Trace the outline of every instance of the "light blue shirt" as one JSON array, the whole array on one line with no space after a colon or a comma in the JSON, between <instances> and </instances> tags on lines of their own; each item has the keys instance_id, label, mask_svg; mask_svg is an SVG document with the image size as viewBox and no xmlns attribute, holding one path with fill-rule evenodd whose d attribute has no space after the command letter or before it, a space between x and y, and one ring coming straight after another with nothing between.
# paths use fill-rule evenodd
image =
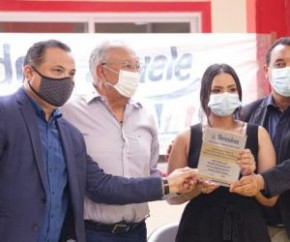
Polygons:
<instances>
[{"instance_id":1,"label":"light blue shirt","mask_svg":"<svg viewBox=\"0 0 290 242\"><path fill-rule=\"evenodd\" d=\"M126 106L123 121L121 125L108 106L106 101L96 90L93 86L91 90L85 94L73 97L61 110L65 118L68 120L80 130L84 137L87 147L88 154L93 158L106 173L127 177L146 177L152 175L159 175L157 168L157 164L159 156L159 148L157 130L153 117L147 113L141 104L131 101ZM121 205L115 205L97 204L85 197L85 219L106 223L115 223L124 220L130 222L137 222L145 218L149 212L148 203Z\"/></svg>"}]
</instances>

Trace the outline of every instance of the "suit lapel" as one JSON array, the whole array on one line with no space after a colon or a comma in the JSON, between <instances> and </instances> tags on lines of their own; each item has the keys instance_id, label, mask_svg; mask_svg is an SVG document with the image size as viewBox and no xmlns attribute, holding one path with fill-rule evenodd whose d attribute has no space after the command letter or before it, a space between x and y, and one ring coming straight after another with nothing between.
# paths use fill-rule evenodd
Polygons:
<instances>
[{"instance_id":1,"label":"suit lapel","mask_svg":"<svg viewBox=\"0 0 290 242\"><path fill-rule=\"evenodd\" d=\"M61 140L63 146L63 150L66 160L68 178L69 188L70 191L72 204L75 209L80 207L78 206L84 206L81 204L79 204L79 199L75 199L80 197L80 196L77 173L76 163L74 153L72 140L70 136L70 132L72 132L68 127L62 118L58 118L57 121L58 129L60 134Z\"/></svg>"},{"instance_id":2,"label":"suit lapel","mask_svg":"<svg viewBox=\"0 0 290 242\"><path fill-rule=\"evenodd\" d=\"M32 145L36 162L36 163L44 190L47 191L48 184L46 183L48 182L46 177L44 162L42 156L41 149L42 151L40 135L35 112L30 102L23 89L20 89L16 94L16 98L19 104L20 113L21 112L25 122L26 127L27 127L30 138Z\"/></svg>"}]
</instances>

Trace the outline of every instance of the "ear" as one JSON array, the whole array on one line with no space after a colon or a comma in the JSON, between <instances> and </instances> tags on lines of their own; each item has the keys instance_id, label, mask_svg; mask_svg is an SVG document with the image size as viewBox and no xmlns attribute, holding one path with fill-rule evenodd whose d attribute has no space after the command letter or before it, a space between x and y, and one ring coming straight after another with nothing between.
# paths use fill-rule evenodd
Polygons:
<instances>
[{"instance_id":1,"label":"ear","mask_svg":"<svg viewBox=\"0 0 290 242\"><path fill-rule=\"evenodd\" d=\"M33 72L31 66L27 65L26 65L24 66L23 67L23 73L24 77L26 80L30 80L32 78L33 74Z\"/></svg>"},{"instance_id":2,"label":"ear","mask_svg":"<svg viewBox=\"0 0 290 242\"><path fill-rule=\"evenodd\" d=\"M269 67L266 65L263 66L264 75L267 80L269 80Z\"/></svg>"},{"instance_id":3,"label":"ear","mask_svg":"<svg viewBox=\"0 0 290 242\"><path fill-rule=\"evenodd\" d=\"M97 65L96 68L96 74L99 81L102 81L106 79L104 72L104 68L103 65Z\"/></svg>"}]
</instances>

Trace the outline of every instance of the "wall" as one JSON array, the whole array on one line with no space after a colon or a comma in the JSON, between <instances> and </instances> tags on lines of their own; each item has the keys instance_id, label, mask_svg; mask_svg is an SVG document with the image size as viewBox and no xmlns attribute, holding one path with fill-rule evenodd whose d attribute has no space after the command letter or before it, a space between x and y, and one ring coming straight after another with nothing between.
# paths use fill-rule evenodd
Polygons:
<instances>
[{"instance_id":1,"label":"wall","mask_svg":"<svg viewBox=\"0 0 290 242\"><path fill-rule=\"evenodd\" d=\"M247 12L246 4L245 0L211 0L212 23L212 32L219 33L247 33Z\"/></svg>"},{"instance_id":2,"label":"wall","mask_svg":"<svg viewBox=\"0 0 290 242\"><path fill-rule=\"evenodd\" d=\"M277 37L286 36L290 36L290 0L256 0L256 32L261 33L270 33L274 32Z\"/></svg>"},{"instance_id":3,"label":"wall","mask_svg":"<svg viewBox=\"0 0 290 242\"><path fill-rule=\"evenodd\" d=\"M203 23L202 32L228 32L232 33L235 32L246 33L244 32L270 33L274 32L277 37L286 36L290 36L290 0L184 0L180 1L170 0L136 0L116 0L113 2L109 0L95 0L79 1L75 0L65 1L67 0L60 1L56 0L48 1L38 0L30 1L24 0L20 1L16 0L0 0L0 11L54 11L59 12L64 11L78 11L91 12L95 11L106 12L143 12L185 12L198 11L202 13Z\"/></svg>"}]
</instances>

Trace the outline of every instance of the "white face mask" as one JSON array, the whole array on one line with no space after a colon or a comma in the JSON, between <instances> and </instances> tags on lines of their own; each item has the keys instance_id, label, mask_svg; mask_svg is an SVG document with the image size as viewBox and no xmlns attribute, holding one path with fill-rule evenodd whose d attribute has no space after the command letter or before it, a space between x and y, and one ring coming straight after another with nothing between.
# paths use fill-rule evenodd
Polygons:
<instances>
[{"instance_id":1,"label":"white face mask","mask_svg":"<svg viewBox=\"0 0 290 242\"><path fill-rule=\"evenodd\" d=\"M112 86L123 96L130 98L136 93L139 83L140 77L140 73L138 72L133 72L122 70L121 69L119 73L118 72L108 67L106 67L106 68L115 73L119 74L119 77L118 82L114 85L110 84L112 83L106 82L106 83Z\"/></svg>"},{"instance_id":2,"label":"white face mask","mask_svg":"<svg viewBox=\"0 0 290 242\"><path fill-rule=\"evenodd\" d=\"M281 95L286 97L290 97L290 66L283 68L272 69L271 74L271 78L270 82L272 87L275 91Z\"/></svg>"},{"instance_id":3,"label":"white face mask","mask_svg":"<svg viewBox=\"0 0 290 242\"><path fill-rule=\"evenodd\" d=\"M215 94L211 94L209 100L208 106L213 113L218 116L228 116L234 113L234 112L237 108L241 106L241 102L237 93L233 93L223 92L225 93Z\"/></svg>"}]
</instances>

